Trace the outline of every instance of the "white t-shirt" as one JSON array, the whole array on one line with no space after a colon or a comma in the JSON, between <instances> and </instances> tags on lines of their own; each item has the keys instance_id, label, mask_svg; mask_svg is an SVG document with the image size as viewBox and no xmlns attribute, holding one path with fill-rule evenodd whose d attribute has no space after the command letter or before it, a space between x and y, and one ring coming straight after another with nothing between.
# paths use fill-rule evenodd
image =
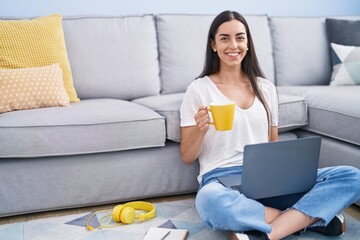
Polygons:
<instances>
[{"instance_id":1,"label":"white t-shirt","mask_svg":"<svg viewBox=\"0 0 360 240\"><path fill-rule=\"evenodd\" d=\"M242 165L243 161L243 151L245 145L264 142L268 142L268 123L265 109L260 100L256 96L252 106L247 109L242 109L236 105L235 110L233 130L228 131L216 131L214 126L210 124L210 128L206 134L203 149L199 157L200 169L198 180L200 182L204 174L216 168ZM180 111L181 127L192 126L196 125L194 117L200 106L208 106L212 102L228 102L230 101L217 87L206 75L205 77L194 80L188 87L183 99ZM259 88L263 95L270 109L271 115L271 126L278 126L278 101L276 88L273 83L268 80L261 78L257 78Z\"/></svg>"}]
</instances>

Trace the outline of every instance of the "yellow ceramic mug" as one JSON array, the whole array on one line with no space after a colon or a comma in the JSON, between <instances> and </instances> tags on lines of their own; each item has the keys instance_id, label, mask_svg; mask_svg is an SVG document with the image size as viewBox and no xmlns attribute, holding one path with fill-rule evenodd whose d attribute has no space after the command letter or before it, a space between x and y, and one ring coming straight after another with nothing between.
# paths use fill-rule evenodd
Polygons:
<instances>
[{"instance_id":1,"label":"yellow ceramic mug","mask_svg":"<svg viewBox=\"0 0 360 240\"><path fill-rule=\"evenodd\" d=\"M233 124L235 108L235 103L211 103L210 106L210 110L213 120L213 122L209 122L215 126L216 130L221 131L225 131L230 130L233 128Z\"/></svg>"}]
</instances>

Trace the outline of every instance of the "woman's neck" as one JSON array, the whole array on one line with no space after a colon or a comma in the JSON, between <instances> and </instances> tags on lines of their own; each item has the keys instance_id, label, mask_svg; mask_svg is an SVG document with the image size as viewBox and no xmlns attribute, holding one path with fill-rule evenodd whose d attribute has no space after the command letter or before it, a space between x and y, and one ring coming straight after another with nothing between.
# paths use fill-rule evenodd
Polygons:
<instances>
[{"instance_id":1,"label":"woman's neck","mask_svg":"<svg viewBox=\"0 0 360 240\"><path fill-rule=\"evenodd\" d=\"M235 84L248 83L249 81L249 80L247 76L241 69L237 68L235 69L221 69L216 73L212 75L214 75L212 79L217 82L228 83L237 83Z\"/></svg>"}]
</instances>

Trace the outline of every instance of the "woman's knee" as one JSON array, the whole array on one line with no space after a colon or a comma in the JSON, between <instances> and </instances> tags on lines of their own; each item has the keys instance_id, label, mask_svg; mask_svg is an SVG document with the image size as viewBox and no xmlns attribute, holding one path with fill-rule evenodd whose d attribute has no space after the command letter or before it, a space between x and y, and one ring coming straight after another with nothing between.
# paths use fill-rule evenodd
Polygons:
<instances>
[{"instance_id":1,"label":"woman's knee","mask_svg":"<svg viewBox=\"0 0 360 240\"><path fill-rule=\"evenodd\" d=\"M360 171L358 168L351 166L337 166L335 167L331 167L330 170L330 176L333 180L342 182L348 186L350 188L351 188L354 193L359 193L360 195ZM327 175L329 175L328 174L324 174Z\"/></svg>"},{"instance_id":2,"label":"woman's knee","mask_svg":"<svg viewBox=\"0 0 360 240\"><path fill-rule=\"evenodd\" d=\"M218 182L214 182L206 185L199 190L196 197L195 204L198 212L200 216L209 226L214 227L218 227L218 223L224 217L231 215L232 207L235 204L234 201L239 203L241 196L239 192L228 189L223 186ZM237 209L240 211L240 208Z\"/></svg>"},{"instance_id":3,"label":"woman's knee","mask_svg":"<svg viewBox=\"0 0 360 240\"><path fill-rule=\"evenodd\" d=\"M344 177L345 177L354 181L355 182L359 183L360 181L360 170L358 168L351 166L342 166L338 167L342 173ZM359 185L360 187L360 184Z\"/></svg>"},{"instance_id":4,"label":"woman's knee","mask_svg":"<svg viewBox=\"0 0 360 240\"><path fill-rule=\"evenodd\" d=\"M351 166L347 166L343 165L345 166L339 166L329 167L323 168L319 170L319 177L324 178L326 179L330 177L331 178L350 179L354 180L355 181L359 181L360 179L360 171L358 168Z\"/></svg>"},{"instance_id":5,"label":"woman's knee","mask_svg":"<svg viewBox=\"0 0 360 240\"><path fill-rule=\"evenodd\" d=\"M350 166L346 167L348 168L349 174L351 174L351 179L352 179L354 184L353 185L359 193L360 195L360 170L358 168Z\"/></svg>"},{"instance_id":6,"label":"woman's knee","mask_svg":"<svg viewBox=\"0 0 360 240\"><path fill-rule=\"evenodd\" d=\"M243 195L236 191L228 189L217 183L210 183L198 191L195 204L199 215L206 224L208 226L213 229L232 230L241 231L245 229L257 227L263 225L262 228L269 232L269 227L265 222L265 213L263 205L253 200L247 198Z\"/></svg>"},{"instance_id":7,"label":"woman's knee","mask_svg":"<svg viewBox=\"0 0 360 240\"><path fill-rule=\"evenodd\" d=\"M360 171L358 168L351 166L343 166L342 169L344 174L344 178L346 178L348 182L349 188L350 188L352 193L355 200L353 201L357 201L360 197Z\"/></svg>"},{"instance_id":8,"label":"woman's knee","mask_svg":"<svg viewBox=\"0 0 360 240\"><path fill-rule=\"evenodd\" d=\"M218 204L218 199L221 198L222 192L222 191L217 185L216 187L216 183L211 183L202 187L198 192L196 196L195 203L197 209L201 212L207 212L208 210L212 210L216 209L216 205Z\"/></svg>"}]
</instances>

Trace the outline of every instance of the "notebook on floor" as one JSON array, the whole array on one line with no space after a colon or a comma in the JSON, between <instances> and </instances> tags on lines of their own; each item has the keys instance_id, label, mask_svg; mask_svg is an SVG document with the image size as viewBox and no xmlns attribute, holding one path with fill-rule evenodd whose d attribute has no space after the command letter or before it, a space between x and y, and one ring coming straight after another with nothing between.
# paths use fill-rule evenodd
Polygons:
<instances>
[{"instance_id":1,"label":"notebook on floor","mask_svg":"<svg viewBox=\"0 0 360 240\"><path fill-rule=\"evenodd\" d=\"M219 177L218 180L226 187L238 190L249 198L258 200L287 195L293 195L299 198L304 194L297 194L309 191L315 185L319 160L321 140L317 135L313 137L299 138L294 140L290 140L274 142L246 145L244 148L244 153L243 170L242 174Z\"/></svg>"}]
</instances>

